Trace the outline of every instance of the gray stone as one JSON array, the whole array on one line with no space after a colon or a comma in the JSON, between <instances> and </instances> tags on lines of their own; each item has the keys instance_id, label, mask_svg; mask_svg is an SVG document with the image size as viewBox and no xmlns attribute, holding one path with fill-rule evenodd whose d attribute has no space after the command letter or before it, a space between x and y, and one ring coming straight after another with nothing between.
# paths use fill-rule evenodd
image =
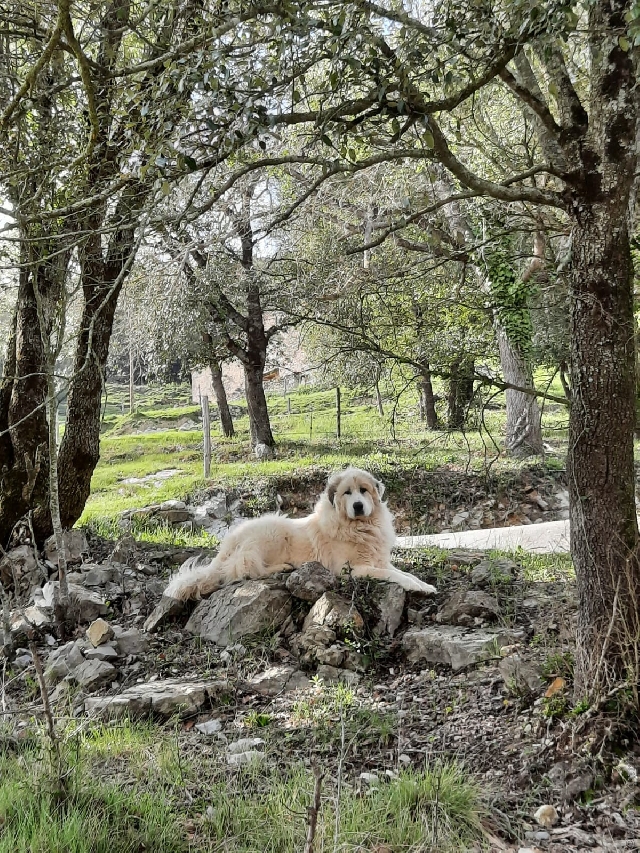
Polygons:
<instances>
[{"instance_id":1,"label":"gray stone","mask_svg":"<svg viewBox=\"0 0 640 853\"><path fill-rule=\"evenodd\" d=\"M401 586L391 583L385 585L386 587L379 601L380 613L380 619L375 629L376 634L387 634L393 637L402 620L406 597L405 591Z\"/></svg>"},{"instance_id":2,"label":"gray stone","mask_svg":"<svg viewBox=\"0 0 640 853\"><path fill-rule=\"evenodd\" d=\"M257 737L253 738L242 738L236 741L229 743L226 750L231 754L238 754L258 747L262 747L265 743L264 739Z\"/></svg>"},{"instance_id":3,"label":"gray stone","mask_svg":"<svg viewBox=\"0 0 640 853\"><path fill-rule=\"evenodd\" d=\"M54 621L51 611L47 608L43 608L37 605L33 605L10 613L10 625L12 634L16 636L23 635L36 628L43 628L52 626Z\"/></svg>"},{"instance_id":4,"label":"gray stone","mask_svg":"<svg viewBox=\"0 0 640 853\"><path fill-rule=\"evenodd\" d=\"M258 460L263 461L271 460L275 457L275 453L273 448L263 443L259 443L255 445L254 451L255 455Z\"/></svg>"},{"instance_id":5,"label":"gray stone","mask_svg":"<svg viewBox=\"0 0 640 853\"><path fill-rule=\"evenodd\" d=\"M216 519L222 519L227 513L227 499L225 493L219 493L212 496L203 504L203 507L209 516Z\"/></svg>"},{"instance_id":6,"label":"gray stone","mask_svg":"<svg viewBox=\"0 0 640 853\"><path fill-rule=\"evenodd\" d=\"M47 576L45 567L37 561L31 546L27 545L22 545L12 549L0 558L0 579L6 588L13 589L16 600L21 601L28 601L36 590L40 587Z\"/></svg>"},{"instance_id":7,"label":"gray stone","mask_svg":"<svg viewBox=\"0 0 640 853\"><path fill-rule=\"evenodd\" d=\"M68 583L69 594L72 604L76 610L79 621L84 622L90 622L109 613L109 608L102 595L94 591L86 589L81 584ZM54 598L59 588L59 581L49 581L42 589L43 600L47 607L53 607Z\"/></svg>"},{"instance_id":8,"label":"gray stone","mask_svg":"<svg viewBox=\"0 0 640 853\"><path fill-rule=\"evenodd\" d=\"M318 626L325 626L335 630L359 630L363 628L364 624L362 617L352 603L333 592L326 592L316 601L305 619L303 626L303 633Z\"/></svg>"},{"instance_id":9,"label":"gray stone","mask_svg":"<svg viewBox=\"0 0 640 853\"><path fill-rule=\"evenodd\" d=\"M514 562L506 558L495 558L483 560L475 566L471 572L470 577L471 582L477 586L485 586L498 583L507 583L513 580L517 573L518 567Z\"/></svg>"},{"instance_id":10,"label":"gray stone","mask_svg":"<svg viewBox=\"0 0 640 853\"><path fill-rule=\"evenodd\" d=\"M311 561L304 564L290 574L286 581L286 586L290 593L297 598L314 603L327 591L335 589L338 583L337 577L319 562Z\"/></svg>"},{"instance_id":11,"label":"gray stone","mask_svg":"<svg viewBox=\"0 0 640 853\"><path fill-rule=\"evenodd\" d=\"M184 501L172 499L165 501L160 504L160 511L173 510L186 510L186 504Z\"/></svg>"},{"instance_id":12,"label":"gray stone","mask_svg":"<svg viewBox=\"0 0 640 853\"><path fill-rule=\"evenodd\" d=\"M94 648L106 643L114 637L114 630L104 619L98 618L90 625L86 632L86 635Z\"/></svg>"},{"instance_id":13,"label":"gray stone","mask_svg":"<svg viewBox=\"0 0 640 853\"><path fill-rule=\"evenodd\" d=\"M211 735L219 733L223 727L222 721L214 718L195 725L196 730L205 735Z\"/></svg>"},{"instance_id":14,"label":"gray stone","mask_svg":"<svg viewBox=\"0 0 640 853\"><path fill-rule=\"evenodd\" d=\"M497 629L480 629L468 631L462 627L440 626L407 631L402 640L402 646L409 659L414 662L424 660L428 662L444 664L452 667L454 671L493 657L499 652L500 647L514 643L517 638L510 631Z\"/></svg>"},{"instance_id":15,"label":"gray stone","mask_svg":"<svg viewBox=\"0 0 640 853\"><path fill-rule=\"evenodd\" d=\"M229 766L241 766L251 764L258 763L264 760L264 753L254 750L248 750L248 751L237 753L227 755L227 762Z\"/></svg>"},{"instance_id":16,"label":"gray stone","mask_svg":"<svg viewBox=\"0 0 640 853\"><path fill-rule=\"evenodd\" d=\"M143 627L146 632L154 632L163 622L172 617L178 615L184 610L185 602L163 595L159 603L146 620Z\"/></svg>"},{"instance_id":17,"label":"gray stone","mask_svg":"<svg viewBox=\"0 0 640 853\"><path fill-rule=\"evenodd\" d=\"M454 593L442 607L437 615L437 621L450 624L456 624L460 622L462 617L481 618L488 618L495 619L499 614L499 606L496 598L485 592L476 590L468 590Z\"/></svg>"},{"instance_id":18,"label":"gray stone","mask_svg":"<svg viewBox=\"0 0 640 853\"><path fill-rule=\"evenodd\" d=\"M140 630L134 628L126 630L122 630L119 626L114 626L115 636L115 644L120 654L124 656L131 655L141 655L147 652L149 647L149 641Z\"/></svg>"},{"instance_id":19,"label":"gray stone","mask_svg":"<svg viewBox=\"0 0 640 853\"><path fill-rule=\"evenodd\" d=\"M95 648L90 648L85 651L85 658L88 660L97 660L112 661L118 659L118 652L114 646L110 644L103 644Z\"/></svg>"},{"instance_id":20,"label":"gray stone","mask_svg":"<svg viewBox=\"0 0 640 853\"><path fill-rule=\"evenodd\" d=\"M315 658L319 663L337 667L341 665L345 658L345 649L335 644L325 648L318 644L315 650Z\"/></svg>"},{"instance_id":21,"label":"gray stone","mask_svg":"<svg viewBox=\"0 0 640 853\"><path fill-rule=\"evenodd\" d=\"M179 524L189 521L191 516L188 510L177 510L169 509L167 510L159 510L156 515L157 518L172 525Z\"/></svg>"},{"instance_id":22,"label":"gray stone","mask_svg":"<svg viewBox=\"0 0 640 853\"><path fill-rule=\"evenodd\" d=\"M266 630L275 630L282 624L291 611L291 598L287 592L261 580L250 580L239 584L228 585L217 591L197 606L186 625L186 630L220 646L227 646L246 636L256 634Z\"/></svg>"},{"instance_id":23,"label":"gray stone","mask_svg":"<svg viewBox=\"0 0 640 853\"><path fill-rule=\"evenodd\" d=\"M348 670L342 669L327 665L320 665L317 670L316 676L327 684L331 683L344 682L350 686L354 686L358 684L360 680L360 676L355 672Z\"/></svg>"},{"instance_id":24,"label":"gray stone","mask_svg":"<svg viewBox=\"0 0 640 853\"><path fill-rule=\"evenodd\" d=\"M245 689L267 697L273 697L282 693L309 688L311 683L306 675L292 666L281 665L272 667L248 680L245 684Z\"/></svg>"},{"instance_id":25,"label":"gray stone","mask_svg":"<svg viewBox=\"0 0 640 853\"><path fill-rule=\"evenodd\" d=\"M95 689L100 686L113 681L117 675L117 670L112 664L106 661L96 660L85 660L83 663L73 669L67 678L76 682L82 687L89 690Z\"/></svg>"},{"instance_id":26,"label":"gray stone","mask_svg":"<svg viewBox=\"0 0 640 853\"><path fill-rule=\"evenodd\" d=\"M86 712L107 718L117 718L127 715L135 717L156 714L163 717L169 717L176 713L189 716L197 712L212 699L228 689L227 682L196 680L169 679L138 684L113 697L96 697L85 700L84 707Z\"/></svg>"},{"instance_id":27,"label":"gray stone","mask_svg":"<svg viewBox=\"0 0 640 853\"><path fill-rule=\"evenodd\" d=\"M83 574L81 582L84 586L89 587L105 586L109 582L113 581L116 574L115 568L110 566L99 566L87 566Z\"/></svg>"},{"instance_id":28,"label":"gray stone","mask_svg":"<svg viewBox=\"0 0 640 853\"><path fill-rule=\"evenodd\" d=\"M83 640L75 640L67 643L52 651L48 658L45 671L45 678L48 684L54 685L69 675L71 671L82 664L85 659L82 652Z\"/></svg>"},{"instance_id":29,"label":"gray stone","mask_svg":"<svg viewBox=\"0 0 640 853\"><path fill-rule=\"evenodd\" d=\"M456 550L450 550L445 557L446 562L452 565L472 565L483 559L486 555L484 551Z\"/></svg>"},{"instance_id":30,"label":"gray stone","mask_svg":"<svg viewBox=\"0 0 640 853\"><path fill-rule=\"evenodd\" d=\"M545 683L542 674L541 667L535 664L524 661L519 654L516 653L502 659L499 664L499 670L507 686L513 685L517 690L535 692L539 691Z\"/></svg>"},{"instance_id":31,"label":"gray stone","mask_svg":"<svg viewBox=\"0 0 640 853\"><path fill-rule=\"evenodd\" d=\"M125 535L119 539L110 556L110 561L124 564L128 564L134 560L137 549L137 545L135 539L132 535Z\"/></svg>"},{"instance_id":32,"label":"gray stone","mask_svg":"<svg viewBox=\"0 0 640 853\"><path fill-rule=\"evenodd\" d=\"M75 528L63 532L63 540L65 548L65 555L67 564L82 563L82 555L88 552L89 548L86 537L83 531ZM58 554L55 536L53 535L46 540L44 547L45 558L55 565L58 566Z\"/></svg>"}]
</instances>

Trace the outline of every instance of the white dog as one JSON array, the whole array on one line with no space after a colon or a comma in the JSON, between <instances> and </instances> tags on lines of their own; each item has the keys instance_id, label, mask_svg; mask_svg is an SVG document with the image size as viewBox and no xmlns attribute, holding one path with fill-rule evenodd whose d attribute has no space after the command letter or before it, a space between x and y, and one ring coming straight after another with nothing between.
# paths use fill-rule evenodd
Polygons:
<instances>
[{"instance_id":1,"label":"white dog","mask_svg":"<svg viewBox=\"0 0 640 853\"><path fill-rule=\"evenodd\" d=\"M198 557L186 561L171 580L164 595L179 600L202 598L227 583L240 579L264 577L299 566L308 561L317 561L337 575L346 567L354 577L370 577L398 584L407 590L429 594L438 592L434 587L391 565L391 552L395 539L392 514L381 499L385 486L366 471L351 467L330 477L326 488L316 505L312 514L302 519L292 519L272 513L243 523L226 536L216 557L204 564Z\"/></svg>"}]
</instances>

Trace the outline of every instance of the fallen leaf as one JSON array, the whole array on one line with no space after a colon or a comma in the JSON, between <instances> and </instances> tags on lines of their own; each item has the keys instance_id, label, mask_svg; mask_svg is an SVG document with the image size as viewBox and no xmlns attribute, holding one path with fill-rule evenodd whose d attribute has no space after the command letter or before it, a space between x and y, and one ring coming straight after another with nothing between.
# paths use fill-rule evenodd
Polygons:
<instances>
[{"instance_id":1,"label":"fallen leaf","mask_svg":"<svg viewBox=\"0 0 640 853\"><path fill-rule=\"evenodd\" d=\"M566 682L564 678L560 677L556 677L546 690L544 696L549 699L562 690L566 687Z\"/></svg>"}]
</instances>

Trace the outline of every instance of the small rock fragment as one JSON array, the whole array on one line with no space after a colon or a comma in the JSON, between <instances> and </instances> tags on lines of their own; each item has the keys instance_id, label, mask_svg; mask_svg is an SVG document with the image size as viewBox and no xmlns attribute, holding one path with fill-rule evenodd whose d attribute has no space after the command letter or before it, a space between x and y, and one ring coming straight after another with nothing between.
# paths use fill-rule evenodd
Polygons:
<instances>
[{"instance_id":1,"label":"small rock fragment","mask_svg":"<svg viewBox=\"0 0 640 853\"><path fill-rule=\"evenodd\" d=\"M534 814L534 818L538 824L548 829L554 826L558 822L559 816L554 806L546 804L539 807Z\"/></svg>"},{"instance_id":2,"label":"small rock fragment","mask_svg":"<svg viewBox=\"0 0 640 853\"><path fill-rule=\"evenodd\" d=\"M103 618L98 618L90 625L86 632L86 635L94 648L106 643L114 637L114 632L112 627Z\"/></svg>"}]
</instances>

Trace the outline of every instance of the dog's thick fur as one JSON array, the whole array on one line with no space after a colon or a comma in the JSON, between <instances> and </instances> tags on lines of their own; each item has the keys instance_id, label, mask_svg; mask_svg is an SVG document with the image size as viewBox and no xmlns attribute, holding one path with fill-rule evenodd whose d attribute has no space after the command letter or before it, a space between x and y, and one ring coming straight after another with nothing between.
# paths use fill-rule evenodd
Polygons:
<instances>
[{"instance_id":1,"label":"dog's thick fur","mask_svg":"<svg viewBox=\"0 0 640 853\"><path fill-rule=\"evenodd\" d=\"M392 514L381 499L385 487L368 472L352 467L331 476L311 515L302 519L292 519L273 513L241 524L226 536L216 558L203 564L198 557L185 562L165 590L165 595L178 600L196 599L206 596L223 585L238 579L263 577L299 566L308 561L317 561L336 574L348 567L354 577L370 577L398 584L405 589L427 594L438 592L434 587L391 565L391 552L395 539Z\"/></svg>"}]
</instances>

